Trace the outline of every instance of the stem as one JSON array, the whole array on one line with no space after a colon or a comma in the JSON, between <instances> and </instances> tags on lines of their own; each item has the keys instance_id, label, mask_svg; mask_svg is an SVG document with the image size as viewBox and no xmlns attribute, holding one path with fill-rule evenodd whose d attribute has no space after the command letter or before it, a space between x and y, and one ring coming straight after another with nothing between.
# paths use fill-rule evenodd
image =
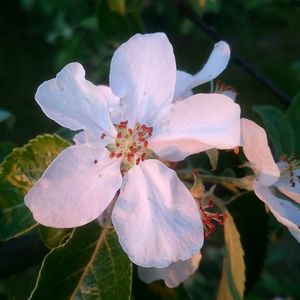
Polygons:
<instances>
[{"instance_id":1,"label":"stem","mask_svg":"<svg viewBox=\"0 0 300 300\"><path fill-rule=\"evenodd\" d=\"M201 178L204 182L211 183L226 185L230 185L241 189L252 190L250 184L254 178L253 176L247 176L240 178L227 177L211 175L203 174L198 174L199 178ZM177 172L177 174L180 179L184 181L190 182L194 182L194 177L192 173L188 172L181 171Z\"/></svg>"}]
</instances>

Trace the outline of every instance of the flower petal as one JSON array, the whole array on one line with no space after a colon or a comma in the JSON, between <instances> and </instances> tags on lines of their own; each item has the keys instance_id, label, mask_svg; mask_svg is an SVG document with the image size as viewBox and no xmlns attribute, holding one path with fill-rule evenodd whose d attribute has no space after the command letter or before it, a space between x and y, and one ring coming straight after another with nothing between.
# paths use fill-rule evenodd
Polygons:
<instances>
[{"instance_id":1,"label":"flower petal","mask_svg":"<svg viewBox=\"0 0 300 300\"><path fill-rule=\"evenodd\" d=\"M296 185L291 185L290 180L291 179L285 178L281 178L283 179L279 179L274 185L280 190L280 192L284 194L288 197L300 204L300 184L299 182L295 180L294 183Z\"/></svg>"},{"instance_id":2,"label":"flower petal","mask_svg":"<svg viewBox=\"0 0 300 300\"><path fill-rule=\"evenodd\" d=\"M153 127L153 136L149 141L149 147L161 158L172 161L182 160L189 155L214 148L221 149L232 149L239 145L240 139L240 110L239 105L235 104L231 99L224 95L218 94L198 94L184 100L169 105L158 115Z\"/></svg>"},{"instance_id":3,"label":"flower petal","mask_svg":"<svg viewBox=\"0 0 300 300\"><path fill-rule=\"evenodd\" d=\"M82 66L78 63L70 63L60 71L54 79L45 82L40 85L36 93L35 98L38 103L46 115L50 118L54 120L59 124L72 130L78 130L82 129L89 130L98 135L101 131L114 136L116 133L115 129L111 121L108 106L104 96L101 91L101 89L85 79L85 72Z\"/></svg>"},{"instance_id":4,"label":"flower petal","mask_svg":"<svg viewBox=\"0 0 300 300\"><path fill-rule=\"evenodd\" d=\"M77 146L84 144L86 144L91 147L94 148L103 148L109 144L113 143L116 141L110 136L106 136L105 134L103 138L100 136L96 135L92 132L91 131L83 130L75 135L73 138L73 140Z\"/></svg>"},{"instance_id":5,"label":"flower petal","mask_svg":"<svg viewBox=\"0 0 300 300\"><path fill-rule=\"evenodd\" d=\"M178 70L176 73L176 82L175 91L174 95L173 102L175 101L182 100L189 97L193 95L193 93L191 89L186 89L186 85L187 87L193 79L193 76L190 74L186 72Z\"/></svg>"},{"instance_id":6,"label":"flower petal","mask_svg":"<svg viewBox=\"0 0 300 300\"><path fill-rule=\"evenodd\" d=\"M74 135L73 140L77 146L82 145L80 144L85 144L87 142L86 135L86 131L82 130L84 131L81 131L78 133Z\"/></svg>"},{"instance_id":7,"label":"flower petal","mask_svg":"<svg viewBox=\"0 0 300 300\"><path fill-rule=\"evenodd\" d=\"M97 219L97 220L102 227L107 228L105 227L110 227L112 226L111 217L112 211L116 201L119 195L119 191L117 191L117 192L112 200L106 209L101 213Z\"/></svg>"},{"instance_id":8,"label":"flower petal","mask_svg":"<svg viewBox=\"0 0 300 300\"><path fill-rule=\"evenodd\" d=\"M122 121L121 116L122 118L121 112L122 114L121 107L120 98L114 95L110 87L102 85L99 85L101 86L97 86L102 89L101 90L108 104L111 117L113 124L118 124Z\"/></svg>"},{"instance_id":9,"label":"flower petal","mask_svg":"<svg viewBox=\"0 0 300 300\"><path fill-rule=\"evenodd\" d=\"M175 172L167 167L158 160L147 160L140 165L134 167L124 176L119 198L116 203L112 213L112 222L118 234L119 240L123 248L129 257L135 264L145 267L155 267L162 268L167 266L176 261L189 259L202 248L203 240L203 228L202 223L198 209L194 199L184 185L178 178Z\"/></svg>"},{"instance_id":10,"label":"flower petal","mask_svg":"<svg viewBox=\"0 0 300 300\"><path fill-rule=\"evenodd\" d=\"M230 48L228 44L224 41L220 41L214 45L214 48L207 61L203 68L196 74L190 78L186 76L177 77L174 99L182 98L185 93L200 85L212 80L218 76L227 67L230 57Z\"/></svg>"},{"instance_id":11,"label":"flower petal","mask_svg":"<svg viewBox=\"0 0 300 300\"><path fill-rule=\"evenodd\" d=\"M284 161L281 161L277 163L281 173L279 180L274 184L280 191L280 192L284 194L295 201L300 204L300 180L299 182L300 174L300 169L298 168L294 168L290 169L291 167L288 163ZM292 170L292 175L291 173Z\"/></svg>"},{"instance_id":12,"label":"flower petal","mask_svg":"<svg viewBox=\"0 0 300 300\"><path fill-rule=\"evenodd\" d=\"M147 283L150 283L161 279L165 281L166 286L170 288L174 288L184 281L192 274L198 269L201 258L202 257L200 253L196 253L191 259L185 261L181 261L170 264L167 268L150 268L138 267L138 275L141 280Z\"/></svg>"},{"instance_id":13,"label":"flower petal","mask_svg":"<svg viewBox=\"0 0 300 300\"><path fill-rule=\"evenodd\" d=\"M268 145L267 136L265 130L254 122L250 120L243 118L241 121L241 134L242 138L241 143L243 147L244 154L253 166L254 170L257 174L259 183L263 185L267 186L271 185L276 182L280 175L280 172L273 158L272 154Z\"/></svg>"},{"instance_id":14,"label":"flower petal","mask_svg":"<svg viewBox=\"0 0 300 300\"><path fill-rule=\"evenodd\" d=\"M110 76L110 85L114 94L120 97L123 115L123 120L128 120L130 126L133 126L137 121L144 124L151 126L154 118L159 110L165 105L172 101L175 86L176 76L176 65L172 47L164 33L157 33L155 34L135 35L117 49L112 58Z\"/></svg>"},{"instance_id":15,"label":"flower petal","mask_svg":"<svg viewBox=\"0 0 300 300\"><path fill-rule=\"evenodd\" d=\"M268 187L263 186L256 182L254 182L253 187L255 193L259 199L266 203L270 210L278 221L287 227L288 229L297 240L300 243L300 208L299 204L294 204L289 201L280 198L275 196Z\"/></svg>"},{"instance_id":16,"label":"flower petal","mask_svg":"<svg viewBox=\"0 0 300 300\"><path fill-rule=\"evenodd\" d=\"M35 220L40 223L46 226L61 228L66 228L80 226L85 224L97 218L106 208L112 200L115 194L121 185L122 179L120 172L120 160L110 159L107 149L91 148L85 144L78 146L72 146L64 150L51 164L40 179L29 192L25 198L25 202L32 212Z\"/></svg>"}]
</instances>

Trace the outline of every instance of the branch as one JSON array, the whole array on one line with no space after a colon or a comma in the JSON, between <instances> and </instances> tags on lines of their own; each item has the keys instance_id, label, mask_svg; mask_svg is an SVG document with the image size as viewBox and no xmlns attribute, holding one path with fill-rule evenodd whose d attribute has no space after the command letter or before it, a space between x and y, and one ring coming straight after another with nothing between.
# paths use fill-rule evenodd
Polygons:
<instances>
[{"instance_id":1,"label":"branch","mask_svg":"<svg viewBox=\"0 0 300 300\"><path fill-rule=\"evenodd\" d=\"M276 97L286 103L291 103L292 97L288 95L283 91L269 78L262 73L257 70L250 64L245 60L233 49L232 51L231 60L235 63L242 69L263 85ZM216 29L208 24L193 11L190 6L186 4L186 1L182 0L171 0L174 5L181 13L183 15L191 21L195 25L201 29L209 35L216 42L224 39L216 30Z\"/></svg>"}]
</instances>

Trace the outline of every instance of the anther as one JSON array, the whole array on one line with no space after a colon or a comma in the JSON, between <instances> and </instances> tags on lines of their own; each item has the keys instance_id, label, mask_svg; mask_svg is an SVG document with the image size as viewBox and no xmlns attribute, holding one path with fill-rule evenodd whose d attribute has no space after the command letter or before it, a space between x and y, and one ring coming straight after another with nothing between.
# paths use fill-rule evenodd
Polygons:
<instances>
[{"instance_id":1,"label":"anther","mask_svg":"<svg viewBox=\"0 0 300 300\"><path fill-rule=\"evenodd\" d=\"M120 121L119 128L126 128L128 123L128 121L122 121L121 123Z\"/></svg>"}]
</instances>

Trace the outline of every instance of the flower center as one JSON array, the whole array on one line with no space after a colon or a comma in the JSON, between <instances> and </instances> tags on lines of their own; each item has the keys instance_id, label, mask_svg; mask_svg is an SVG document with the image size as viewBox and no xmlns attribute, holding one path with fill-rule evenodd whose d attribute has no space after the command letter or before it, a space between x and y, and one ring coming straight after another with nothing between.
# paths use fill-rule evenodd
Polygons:
<instances>
[{"instance_id":1,"label":"flower center","mask_svg":"<svg viewBox=\"0 0 300 300\"><path fill-rule=\"evenodd\" d=\"M115 143L107 145L106 148L111 152L110 155L111 158L117 157L118 158L122 157L121 171L128 171L132 167L139 164L146 159L157 157L152 150L148 148L148 140L152 135L153 128L148 126L137 123L135 125L132 129L128 127L128 121L123 121L116 125L117 134L115 138Z\"/></svg>"}]
</instances>

